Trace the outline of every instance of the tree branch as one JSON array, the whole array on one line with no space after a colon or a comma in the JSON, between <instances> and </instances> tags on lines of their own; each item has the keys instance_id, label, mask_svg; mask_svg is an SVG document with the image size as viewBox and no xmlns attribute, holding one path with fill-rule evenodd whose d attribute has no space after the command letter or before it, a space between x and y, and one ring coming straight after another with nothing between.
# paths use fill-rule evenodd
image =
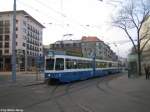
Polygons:
<instances>
[{"instance_id":1,"label":"tree branch","mask_svg":"<svg viewBox=\"0 0 150 112\"><path fill-rule=\"evenodd\" d=\"M129 31L125 28L124 30L127 35L131 41L133 45L136 52L137 52L137 49L135 44L132 38L128 32Z\"/></svg>"},{"instance_id":2,"label":"tree branch","mask_svg":"<svg viewBox=\"0 0 150 112\"><path fill-rule=\"evenodd\" d=\"M144 44L140 51L142 53L146 45L150 40L150 38L148 38L146 42Z\"/></svg>"},{"instance_id":3,"label":"tree branch","mask_svg":"<svg viewBox=\"0 0 150 112\"><path fill-rule=\"evenodd\" d=\"M146 37L150 35L150 28L149 30L150 27L146 25L145 26L143 29L147 30L142 32L141 31L141 36L140 41L141 41L146 38L148 38ZM147 22L146 24L148 24Z\"/></svg>"},{"instance_id":4,"label":"tree branch","mask_svg":"<svg viewBox=\"0 0 150 112\"><path fill-rule=\"evenodd\" d=\"M140 43L143 39L150 38L147 36L150 36L150 34L146 34L140 39Z\"/></svg>"},{"instance_id":5,"label":"tree branch","mask_svg":"<svg viewBox=\"0 0 150 112\"><path fill-rule=\"evenodd\" d=\"M133 14L131 14L132 20L131 20L135 26L137 30L137 32L139 28L135 21L134 16L133 18Z\"/></svg>"},{"instance_id":6,"label":"tree branch","mask_svg":"<svg viewBox=\"0 0 150 112\"><path fill-rule=\"evenodd\" d=\"M148 19L150 11L148 11L145 15L144 17L143 15L143 20L142 18L141 23L139 27L139 32L144 22Z\"/></svg>"}]
</instances>

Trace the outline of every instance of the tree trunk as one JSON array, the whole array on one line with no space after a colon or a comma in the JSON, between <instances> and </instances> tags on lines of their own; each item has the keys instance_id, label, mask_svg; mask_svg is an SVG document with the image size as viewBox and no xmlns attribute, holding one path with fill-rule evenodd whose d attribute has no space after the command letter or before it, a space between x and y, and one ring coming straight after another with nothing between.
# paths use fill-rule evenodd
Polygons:
<instances>
[{"instance_id":1,"label":"tree trunk","mask_svg":"<svg viewBox=\"0 0 150 112\"><path fill-rule=\"evenodd\" d=\"M138 52L138 64L137 62L138 68L137 66L138 70L138 76L141 76L141 54L142 53Z\"/></svg>"},{"instance_id":2,"label":"tree trunk","mask_svg":"<svg viewBox=\"0 0 150 112\"><path fill-rule=\"evenodd\" d=\"M139 36L140 37L138 32L138 39L137 43L138 41L137 45L138 49L137 47L138 52L137 50L138 58L138 64L137 62L138 66L137 69L138 67L138 76L141 76L141 57L140 44L140 40Z\"/></svg>"}]
</instances>

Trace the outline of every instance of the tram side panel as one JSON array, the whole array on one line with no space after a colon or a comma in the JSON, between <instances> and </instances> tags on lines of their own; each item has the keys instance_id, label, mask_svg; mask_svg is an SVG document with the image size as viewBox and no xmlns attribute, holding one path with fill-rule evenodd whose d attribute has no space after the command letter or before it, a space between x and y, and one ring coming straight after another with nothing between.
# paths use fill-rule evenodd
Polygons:
<instances>
[{"instance_id":1,"label":"tram side panel","mask_svg":"<svg viewBox=\"0 0 150 112\"><path fill-rule=\"evenodd\" d=\"M92 64L92 60L90 59L86 59L75 57L67 57L57 56L59 57L55 57L47 59L46 62L45 78L46 80L53 79L59 80L61 82L69 82L79 80L84 80L92 77L101 76L105 76L110 74L117 73L118 71L118 69L114 67L116 67L116 63L109 61L97 61L96 59L95 67L97 68L93 68Z\"/></svg>"}]
</instances>

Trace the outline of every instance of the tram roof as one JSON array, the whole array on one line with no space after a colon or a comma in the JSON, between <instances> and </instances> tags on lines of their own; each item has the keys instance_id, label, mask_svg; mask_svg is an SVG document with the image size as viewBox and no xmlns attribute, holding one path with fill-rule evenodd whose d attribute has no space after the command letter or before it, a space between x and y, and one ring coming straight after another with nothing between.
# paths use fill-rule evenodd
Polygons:
<instances>
[{"instance_id":1,"label":"tram roof","mask_svg":"<svg viewBox=\"0 0 150 112\"><path fill-rule=\"evenodd\" d=\"M66 59L67 58L72 59L76 59L83 60L92 61L94 59L90 58L80 57L75 56L63 55L54 55L55 58L65 58ZM96 59L96 61L101 62L114 62L116 61L112 61L104 60Z\"/></svg>"}]
</instances>

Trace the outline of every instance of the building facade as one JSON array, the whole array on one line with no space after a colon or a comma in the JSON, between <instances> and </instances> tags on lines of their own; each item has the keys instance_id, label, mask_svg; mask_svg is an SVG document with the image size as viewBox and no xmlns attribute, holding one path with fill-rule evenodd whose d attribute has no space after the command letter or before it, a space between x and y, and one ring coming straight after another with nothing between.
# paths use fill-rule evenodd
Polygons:
<instances>
[{"instance_id":1,"label":"building facade","mask_svg":"<svg viewBox=\"0 0 150 112\"><path fill-rule=\"evenodd\" d=\"M44 27L44 26L35 19L30 15L26 12L22 10L16 12L16 58L17 56L16 63L17 69L29 70L33 69L36 65L36 61L37 57L43 56L42 37L43 32L42 31ZM13 11L6 11L4 12L0 12L0 70L3 71L7 71L11 70L11 65L12 47L12 41L13 23Z\"/></svg>"},{"instance_id":2,"label":"building facade","mask_svg":"<svg viewBox=\"0 0 150 112\"><path fill-rule=\"evenodd\" d=\"M116 61L117 59L117 55L111 50L109 46L99 39L97 37L93 36L83 36L81 40L82 40L82 52L84 57L91 58L94 56L98 59L111 60L112 60Z\"/></svg>"},{"instance_id":3,"label":"building facade","mask_svg":"<svg viewBox=\"0 0 150 112\"><path fill-rule=\"evenodd\" d=\"M88 36L89 37L84 36L80 39L82 40L68 40L58 41L50 45L50 49L52 50L61 51L65 51L65 54L69 55L78 56L89 58L93 58L95 56L97 59L112 60L116 61L118 58L118 56L111 50L109 46L102 41L97 38L98 37Z\"/></svg>"},{"instance_id":4,"label":"building facade","mask_svg":"<svg viewBox=\"0 0 150 112\"><path fill-rule=\"evenodd\" d=\"M150 65L150 15L147 20L145 22L142 27L142 29L140 33L141 43L141 50L143 46L145 46L142 53L142 59L144 63L149 63Z\"/></svg>"},{"instance_id":5,"label":"building facade","mask_svg":"<svg viewBox=\"0 0 150 112\"><path fill-rule=\"evenodd\" d=\"M53 44L50 45L50 49L53 50L61 51L65 51L65 54L69 55L78 56L82 57L82 51L81 44L81 40L64 40L62 41L57 41Z\"/></svg>"}]
</instances>

